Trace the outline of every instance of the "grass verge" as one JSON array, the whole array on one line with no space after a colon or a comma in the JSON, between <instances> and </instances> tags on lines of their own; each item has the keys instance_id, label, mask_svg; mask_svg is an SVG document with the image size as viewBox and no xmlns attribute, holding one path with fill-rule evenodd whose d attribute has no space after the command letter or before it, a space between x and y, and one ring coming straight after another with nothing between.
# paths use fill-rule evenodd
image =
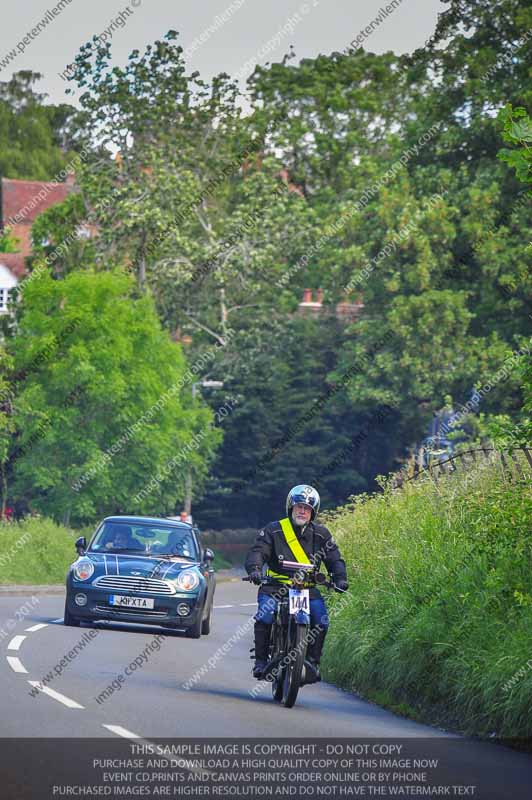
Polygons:
<instances>
[{"instance_id":1,"label":"grass verge","mask_svg":"<svg viewBox=\"0 0 532 800\"><path fill-rule=\"evenodd\" d=\"M325 678L416 719L455 728L473 735L529 739L532 735L532 480L528 477L512 483L496 463L486 463L433 482L429 477L407 484L402 490L385 489L383 495L354 497L352 503L337 510L326 518L348 564L350 589L345 597L335 595L330 604L332 620L324 660Z\"/></svg>"},{"instance_id":2,"label":"grass verge","mask_svg":"<svg viewBox=\"0 0 532 800\"><path fill-rule=\"evenodd\" d=\"M64 583L69 565L78 557L73 544L79 533L57 525L52 520L41 518L29 518L24 521L0 524L0 584L16 584L43 585Z\"/></svg>"},{"instance_id":3,"label":"grass verge","mask_svg":"<svg viewBox=\"0 0 532 800\"><path fill-rule=\"evenodd\" d=\"M74 546L75 539L84 534L89 539L94 528L88 528L81 531L74 531L61 526L48 519L42 518L29 518L24 521L0 524L0 584L47 585L64 583L69 565L78 558ZM215 552L214 566L216 570L229 568L233 565L229 560Z\"/></svg>"}]
</instances>

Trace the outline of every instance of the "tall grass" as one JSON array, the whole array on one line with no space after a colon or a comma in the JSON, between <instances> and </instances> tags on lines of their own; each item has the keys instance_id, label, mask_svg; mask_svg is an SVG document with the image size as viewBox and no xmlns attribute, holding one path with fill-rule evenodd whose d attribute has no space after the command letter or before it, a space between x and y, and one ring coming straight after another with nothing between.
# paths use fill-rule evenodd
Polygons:
<instances>
[{"instance_id":1,"label":"tall grass","mask_svg":"<svg viewBox=\"0 0 532 800\"><path fill-rule=\"evenodd\" d=\"M0 524L0 584L47 585L64 583L69 566L78 558L74 546L75 539L84 534L88 541L94 531L94 526L74 531L61 526L48 519L30 518L20 522ZM214 566L216 570L232 567L231 561L215 551Z\"/></svg>"},{"instance_id":2,"label":"tall grass","mask_svg":"<svg viewBox=\"0 0 532 800\"><path fill-rule=\"evenodd\" d=\"M26 584L43 585L64 583L69 565L78 557L74 545L75 539L82 534L57 525L49 519L29 518L24 521L0 524L0 584Z\"/></svg>"},{"instance_id":3,"label":"tall grass","mask_svg":"<svg viewBox=\"0 0 532 800\"><path fill-rule=\"evenodd\" d=\"M486 463L433 482L429 477L405 485L400 491L385 487L383 495L355 497L352 503L337 510L326 519L348 564L350 589L348 597L335 596L331 604L332 621L324 659L325 678L420 719L450 725L470 734L525 738L532 736L532 483L530 476L511 483L496 463Z\"/></svg>"}]
</instances>

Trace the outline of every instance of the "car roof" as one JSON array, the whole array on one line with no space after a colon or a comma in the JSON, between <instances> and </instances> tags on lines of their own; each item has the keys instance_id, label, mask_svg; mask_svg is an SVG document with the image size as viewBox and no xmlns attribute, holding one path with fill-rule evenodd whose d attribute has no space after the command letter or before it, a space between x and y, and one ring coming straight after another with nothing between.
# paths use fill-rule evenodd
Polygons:
<instances>
[{"instance_id":1,"label":"car roof","mask_svg":"<svg viewBox=\"0 0 532 800\"><path fill-rule=\"evenodd\" d=\"M138 516L121 516L111 516L104 518L103 522L137 523L138 524L146 523L151 524L164 524L168 526L190 529L190 525L181 521L174 520L167 518L162 518Z\"/></svg>"}]
</instances>

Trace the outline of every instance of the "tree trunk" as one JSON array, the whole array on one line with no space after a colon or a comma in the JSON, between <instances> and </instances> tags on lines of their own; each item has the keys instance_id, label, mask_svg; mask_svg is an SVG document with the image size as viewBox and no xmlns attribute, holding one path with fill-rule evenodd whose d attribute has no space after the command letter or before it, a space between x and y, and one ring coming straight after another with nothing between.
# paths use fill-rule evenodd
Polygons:
<instances>
[{"instance_id":1,"label":"tree trunk","mask_svg":"<svg viewBox=\"0 0 532 800\"><path fill-rule=\"evenodd\" d=\"M1 464L1 501L0 516L0 520L5 519L5 514L7 503L7 496L8 490L6 473L5 468L5 464Z\"/></svg>"},{"instance_id":2,"label":"tree trunk","mask_svg":"<svg viewBox=\"0 0 532 800\"><path fill-rule=\"evenodd\" d=\"M190 468L189 468L186 475L185 482L185 490L184 505L184 509L189 516L191 514L192 492L192 474Z\"/></svg>"},{"instance_id":3,"label":"tree trunk","mask_svg":"<svg viewBox=\"0 0 532 800\"><path fill-rule=\"evenodd\" d=\"M140 248L140 258L138 264L138 274L137 278L139 287L143 292L146 278L146 233L144 232L141 239Z\"/></svg>"},{"instance_id":4,"label":"tree trunk","mask_svg":"<svg viewBox=\"0 0 532 800\"><path fill-rule=\"evenodd\" d=\"M139 262L138 277L138 284L140 289L143 291L146 277L146 262L144 253L143 253Z\"/></svg>"},{"instance_id":5,"label":"tree trunk","mask_svg":"<svg viewBox=\"0 0 532 800\"><path fill-rule=\"evenodd\" d=\"M222 336L225 341L227 334L227 317L228 317L226 301L225 292L225 288L221 286L220 291L220 302L221 324Z\"/></svg>"}]
</instances>

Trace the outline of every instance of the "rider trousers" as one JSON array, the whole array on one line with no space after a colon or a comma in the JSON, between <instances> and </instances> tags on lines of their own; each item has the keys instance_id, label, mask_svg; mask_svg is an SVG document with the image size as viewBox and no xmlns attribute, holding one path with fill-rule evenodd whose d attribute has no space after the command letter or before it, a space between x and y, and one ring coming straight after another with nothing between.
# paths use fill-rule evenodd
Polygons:
<instances>
[{"instance_id":1,"label":"rider trousers","mask_svg":"<svg viewBox=\"0 0 532 800\"><path fill-rule=\"evenodd\" d=\"M255 659L261 661L267 661L270 636L270 629L273 622L277 601L274 596L258 591L258 610L255 616L256 621L254 626L255 640ZM329 623L327 611L323 597L310 599L311 636L309 640L308 653L314 660L319 661Z\"/></svg>"}]
</instances>

